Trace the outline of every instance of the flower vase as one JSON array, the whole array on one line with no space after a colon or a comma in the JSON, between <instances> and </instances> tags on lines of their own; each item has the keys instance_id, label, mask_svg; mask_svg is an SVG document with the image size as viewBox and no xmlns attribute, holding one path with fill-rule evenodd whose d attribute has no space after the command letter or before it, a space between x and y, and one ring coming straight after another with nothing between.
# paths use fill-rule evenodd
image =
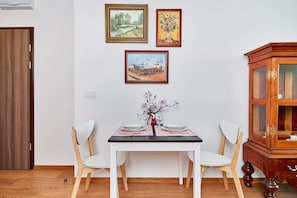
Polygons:
<instances>
[{"instance_id":1,"label":"flower vase","mask_svg":"<svg viewBox=\"0 0 297 198\"><path fill-rule=\"evenodd\" d=\"M147 126L151 126L152 118L152 116L147 116L146 121Z\"/></svg>"},{"instance_id":2,"label":"flower vase","mask_svg":"<svg viewBox=\"0 0 297 198\"><path fill-rule=\"evenodd\" d=\"M156 117L157 125L160 126L162 125L162 116L161 112L158 112L156 115Z\"/></svg>"},{"instance_id":3,"label":"flower vase","mask_svg":"<svg viewBox=\"0 0 297 198\"><path fill-rule=\"evenodd\" d=\"M168 31L166 37L166 42L172 42L173 41L172 36L172 31Z\"/></svg>"}]
</instances>

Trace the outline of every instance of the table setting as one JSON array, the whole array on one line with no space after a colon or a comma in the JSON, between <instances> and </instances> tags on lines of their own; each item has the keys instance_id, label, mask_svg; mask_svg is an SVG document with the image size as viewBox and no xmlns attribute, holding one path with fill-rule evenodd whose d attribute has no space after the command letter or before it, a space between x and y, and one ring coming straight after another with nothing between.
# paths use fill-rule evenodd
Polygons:
<instances>
[{"instance_id":1,"label":"table setting","mask_svg":"<svg viewBox=\"0 0 297 198\"><path fill-rule=\"evenodd\" d=\"M136 115L143 118L145 124L133 123L125 123L121 125L119 129L115 132L114 136L196 136L185 124L175 123L163 123L161 116L161 112L165 109L170 108L177 106L180 102L175 101L171 104L168 104L166 100L162 99L163 100L157 100L157 96L150 91L146 91L144 95L145 101L142 103L140 112Z\"/></svg>"},{"instance_id":2,"label":"table setting","mask_svg":"<svg viewBox=\"0 0 297 198\"><path fill-rule=\"evenodd\" d=\"M129 124L124 124L112 135L115 136L195 136L196 134L189 129L186 125L182 124L169 123L165 123L161 126L157 125L152 125L146 126L146 125L131 123L127 123ZM153 129L153 128L155 129L155 134Z\"/></svg>"}]
</instances>

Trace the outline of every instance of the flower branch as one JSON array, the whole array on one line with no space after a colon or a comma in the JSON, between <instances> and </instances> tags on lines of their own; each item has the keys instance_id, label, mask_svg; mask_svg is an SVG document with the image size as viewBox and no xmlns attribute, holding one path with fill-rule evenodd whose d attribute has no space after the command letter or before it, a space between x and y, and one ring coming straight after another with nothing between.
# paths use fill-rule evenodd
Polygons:
<instances>
[{"instance_id":1,"label":"flower branch","mask_svg":"<svg viewBox=\"0 0 297 198\"><path fill-rule=\"evenodd\" d=\"M138 114L139 115L143 115L154 116L158 113L162 111L163 109L173 107L179 104L178 101L173 101L173 103L171 104L167 104L167 101L163 99L158 101L157 96L151 92L149 91L144 94L145 100L145 102L141 104L142 113Z\"/></svg>"}]
</instances>

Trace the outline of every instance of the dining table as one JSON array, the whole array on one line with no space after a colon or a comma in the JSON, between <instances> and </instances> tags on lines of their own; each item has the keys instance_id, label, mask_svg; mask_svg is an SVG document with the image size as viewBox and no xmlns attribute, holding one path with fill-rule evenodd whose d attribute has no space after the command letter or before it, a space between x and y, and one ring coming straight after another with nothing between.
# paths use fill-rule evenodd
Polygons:
<instances>
[{"instance_id":1,"label":"dining table","mask_svg":"<svg viewBox=\"0 0 297 198\"><path fill-rule=\"evenodd\" d=\"M126 130L122 127L118 128L108 140L110 147L110 198L116 198L120 197L118 189L117 176L117 166L116 162L118 152L135 151L174 151L179 153L184 152L192 151L194 157L193 164L194 162L193 171L193 198L201 198L200 155L200 146L203 140L197 135L189 128L185 128L182 130L173 130L176 128L165 128L161 126L150 125L145 127L138 130ZM179 184L182 184L183 179L182 170L182 159L180 156L178 161L179 173Z\"/></svg>"}]
</instances>

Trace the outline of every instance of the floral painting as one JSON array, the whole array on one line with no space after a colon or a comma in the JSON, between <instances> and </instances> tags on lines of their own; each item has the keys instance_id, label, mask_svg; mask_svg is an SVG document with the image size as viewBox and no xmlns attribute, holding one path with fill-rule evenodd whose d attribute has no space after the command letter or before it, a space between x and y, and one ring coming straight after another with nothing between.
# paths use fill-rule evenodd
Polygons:
<instances>
[{"instance_id":1,"label":"floral painting","mask_svg":"<svg viewBox=\"0 0 297 198\"><path fill-rule=\"evenodd\" d=\"M125 50L125 82L128 83L168 83L168 51L148 50L149 51L133 50Z\"/></svg>"},{"instance_id":2,"label":"floral painting","mask_svg":"<svg viewBox=\"0 0 297 198\"><path fill-rule=\"evenodd\" d=\"M136 4L105 4L105 18L106 42L117 43L132 43L136 42L147 43L148 40L147 37L148 26L147 21L147 13L148 5Z\"/></svg>"},{"instance_id":3,"label":"floral painting","mask_svg":"<svg viewBox=\"0 0 297 198\"><path fill-rule=\"evenodd\" d=\"M157 24L156 31L156 46L159 47L181 47L181 28L182 10L180 9L157 9L156 14L156 26Z\"/></svg>"}]
</instances>

